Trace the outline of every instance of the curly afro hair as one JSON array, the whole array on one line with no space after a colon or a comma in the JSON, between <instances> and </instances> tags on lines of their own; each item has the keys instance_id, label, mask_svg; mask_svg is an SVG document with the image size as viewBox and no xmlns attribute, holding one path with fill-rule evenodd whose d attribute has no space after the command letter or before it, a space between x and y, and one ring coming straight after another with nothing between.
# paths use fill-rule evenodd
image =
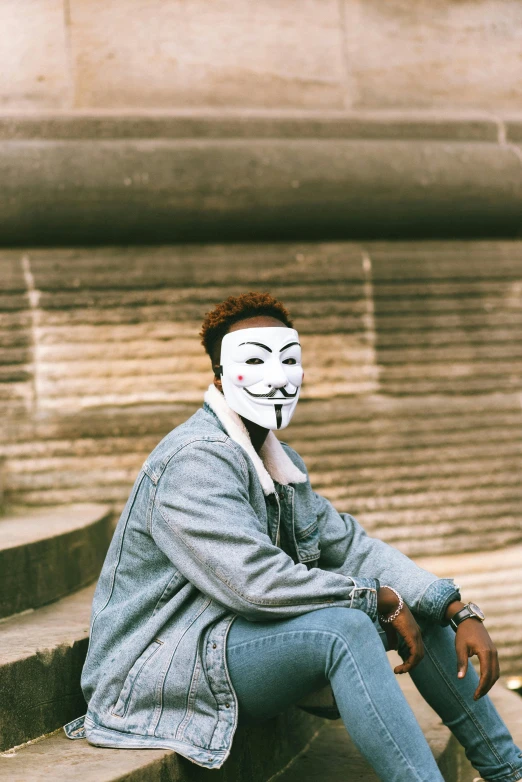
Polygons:
<instances>
[{"instance_id":1,"label":"curly afro hair","mask_svg":"<svg viewBox=\"0 0 522 782\"><path fill-rule=\"evenodd\" d=\"M211 360L213 368L219 363L219 353L222 339L234 323L249 318L262 315L271 316L279 320L287 326L293 329L293 324L288 311L282 303L268 293L251 291L237 296L230 296L211 310L206 313L199 336L204 347Z\"/></svg>"}]
</instances>

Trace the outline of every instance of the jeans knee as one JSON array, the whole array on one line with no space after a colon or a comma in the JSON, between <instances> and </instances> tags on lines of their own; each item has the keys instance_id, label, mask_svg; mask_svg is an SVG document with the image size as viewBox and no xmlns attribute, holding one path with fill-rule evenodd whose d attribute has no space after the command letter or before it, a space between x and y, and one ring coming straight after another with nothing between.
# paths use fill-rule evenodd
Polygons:
<instances>
[{"instance_id":1,"label":"jeans knee","mask_svg":"<svg viewBox=\"0 0 522 782\"><path fill-rule=\"evenodd\" d=\"M381 643L378 631L369 615L358 609L337 606L317 611L312 613L320 616L315 616L315 622L319 628L332 632L332 634L338 635L349 639L375 636L373 637Z\"/></svg>"},{"instance_id":2,"label":"jeans knee","mask_svg":"<svg viewBox=\"0 0 522 782\"><path fill-rule=\"evenodd\" d=\"M371 618L364 611L343 607L334 607L313 613L322 614L315 619L316 630L323 630L323 644L318 644L317 652L326 655L325 661L327 678L331 678L333 672L342 661L346 659L347 650L351 659L360 660L361 656L367 659L375 659L380 652L384 655L384 647L378 631Z\"/></svg>"}]
</instances>

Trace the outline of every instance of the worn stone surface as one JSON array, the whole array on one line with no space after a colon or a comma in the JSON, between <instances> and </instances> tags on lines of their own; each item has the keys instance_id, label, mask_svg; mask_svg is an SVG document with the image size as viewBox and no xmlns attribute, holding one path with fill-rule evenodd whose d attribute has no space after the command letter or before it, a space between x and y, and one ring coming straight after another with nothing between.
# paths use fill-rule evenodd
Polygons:
<instances>
[{"instance_id":1,"label":"worn stone surface","mask_svg":"<svg viewBox=\"0 0 522 782\"><path fill-rule=\"evenodd\" d=\"M400 0L319 0L247 3L242 0L228 0L217 5L209 0L151 0L145 5L135 4L130 14L127 2L118 0L109 4L96 0L50 0L20 3L4 0L0 20L4 36L0 65L5 77L0 89L0 107L37 110L45 107L167 109L174 107L231 107L335 109L396 107L459 109L470 107L490 112L519 111L521 94L519 63L522 16L519 5L507 0L473 0L465 3L443 0L430 4Z\"/></svg>"},{"instance_id":2,"label":"worn stone surface","mask_svg":"<svg viewBox=\"0 0 522 782\"><path fill-rule=\"evenodd\" d=\"M509 142L515 142L520 143L522 140L522 116L520 113L517 115L510 115L506 116L504 124L505 128L506 140Z\"/></svg>"},{"instance_id":3,"label":"worn stone surface","mask_svg":"<svg viewBox=\"0 0 522 782\"><path fill-rule=\"evenodd\" d=\"M358 518L368 530L412 555L445 552L450 541L453 551L503 547L520 539L521 363L519 319L522 306L522 253L519 242L303 243L30 249L4 252L9 279L16 278L16 259L32 287L25 292L18 276L4 295L20 302L0 329L6 341L5 365L27 371L31 397L21 412L17 396L19 381L0 383L5 389L2 449L7 499L35 505L92 500L111 502L120 510L143 460L163 435L197 409L210 379L209 364L197 336L204 312L229 294L251 289L269 290L288 304L304 344L307 371L300 404L290 427L282 434L305 458L315 488ZM29 315L32 363L14 364L9 339Z\"/></svg>"},{"instance_id":4,"label":"worn stone surface","mask_svg":"<svg viewBox=\"0 0 522 782\"><path fill-rule=\"evenodd\" d=\"M14 509L0 519L0 571L2 575L2 588L0 592L0 618L37 607L70 593L96 578L106 553L111 533L111 509L105 505L64 505L54 508L29 509L25 508Z\"/></svg>"}]
</instances>

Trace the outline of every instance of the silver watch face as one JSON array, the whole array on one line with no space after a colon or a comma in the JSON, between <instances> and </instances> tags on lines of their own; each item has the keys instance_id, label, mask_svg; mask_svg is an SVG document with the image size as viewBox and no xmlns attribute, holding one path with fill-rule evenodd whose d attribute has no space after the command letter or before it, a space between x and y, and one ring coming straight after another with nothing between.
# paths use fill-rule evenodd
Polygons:
<instances>
[{"instance_id":1,"label":"silver watch face","mask_svg":"<svg viewBox=\"0 0 522 782\"><path fill-rule=\"evenodd\" d=\"M475 604L471 602L468 605L471 612L475 615L482 621L486 620L485 619L485 616L482 610Z\"/></svg>"}]
</instances>

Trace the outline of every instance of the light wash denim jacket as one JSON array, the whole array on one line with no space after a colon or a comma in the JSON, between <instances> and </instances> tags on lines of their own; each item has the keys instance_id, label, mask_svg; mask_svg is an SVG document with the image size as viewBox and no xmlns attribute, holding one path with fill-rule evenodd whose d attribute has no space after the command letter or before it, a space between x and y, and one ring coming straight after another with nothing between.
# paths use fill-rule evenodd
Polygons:
<instances>
[{"instance_id":1,"label":"light wash denim jacket","mask_svg":"<svg viewBox=\"0 0 522 782\"><path fill-rule=\"evenodd\" d=\"M98 581L93 600L89 646L81 680L88 712L63 727L69 738L85 738L94 745L119 748L170 748L205 768L220 768L229 755L238 718L238 705L226 664L226 637L236 615L255 621L286 619L333 604L367 612L377 625L377 590L380 582L395 587L413 611L443 625L445 607L461 596L452 579L438 579L391 546L368 535L349 513L338 513L328 500L312 491L304 463L296 451L270 433L259 457L254 450L243 423L216 388L209 386L203 407L167 435L155 448L142 466L118 523Z\"/></svg>"}]
</instances>

